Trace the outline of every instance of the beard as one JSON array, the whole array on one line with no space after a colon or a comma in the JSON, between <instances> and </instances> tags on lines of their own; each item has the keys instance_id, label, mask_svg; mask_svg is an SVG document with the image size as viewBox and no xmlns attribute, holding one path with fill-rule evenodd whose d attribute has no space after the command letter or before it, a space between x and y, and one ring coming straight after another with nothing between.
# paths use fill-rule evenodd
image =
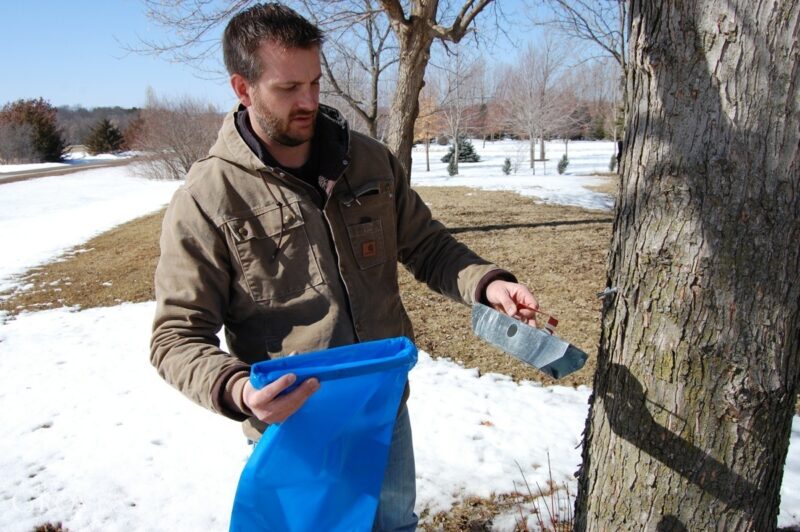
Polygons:
<instances>
[{"instance_id":1,"label":"beard","mask_svg":"<svg viewBox=\"0 0 800 532\"><path fill-rule=\"evenodd\" d=\"M315 130L316 114L316 110L311 112L307 111L293 111L285 120L277 116L261 106L256 100L253 100L251 117L255 120L261 129L274 141L288 147L295 147L304 144L313 138ZM296 118L303 118L306 117L312 117L310 128L295 132L291 131L292 120Z\"/></svg>"}]
</instances>

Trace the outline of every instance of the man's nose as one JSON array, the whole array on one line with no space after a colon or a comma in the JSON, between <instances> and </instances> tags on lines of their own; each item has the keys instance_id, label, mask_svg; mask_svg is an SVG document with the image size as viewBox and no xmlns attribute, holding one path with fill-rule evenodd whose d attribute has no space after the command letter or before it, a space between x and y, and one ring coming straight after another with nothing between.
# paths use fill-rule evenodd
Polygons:
<instances>
[{"instance_id":1,"label":"man's nose","mask_svg":"<svg viewBox=\"0 0 800 532\"><path fill-rule=\"evenodd\" d=\"M301 109L310 110L314 110L318 107L319 95L318 91L312 86L308 86L301 93L299 98L298 105Z\"/></svg>"}]
</instances>

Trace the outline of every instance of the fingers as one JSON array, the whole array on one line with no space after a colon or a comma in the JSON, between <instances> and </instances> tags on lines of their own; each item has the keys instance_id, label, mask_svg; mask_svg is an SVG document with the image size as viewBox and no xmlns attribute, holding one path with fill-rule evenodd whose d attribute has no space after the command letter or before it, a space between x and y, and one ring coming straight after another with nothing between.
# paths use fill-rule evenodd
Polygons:
<instances>
[{"instance_id":1,"label":"fingers","mask_svg":"<svg viewBox=\"0 0 800 532\"><path fill-rule=\"evenodd\" d=\"M294 374L286 374L271 383L256 391L253 399L259 403L265 404L271 401L287 388L294 384L296 377Z\"/></svg>"},{"instance_id":2,"label":"fingers","mask_svg":"<svg viewBox=\"0 0 800 532\"><path fill-rule=\"evenodd\" d=\"M520 284L500 280L490 283L486 290L486 298L493 308L530 325L538 327L538 321L536 312L539 308L539 303L528 288Z\"/></svg>"},{"instance_id":3,"label":"fingers","mask_svg":"<svg viewBox=\"0 0 800 532\"><path fill-rule=\"evenodd\" d=\"M538 327L538 321L537 317L538 315L536 311L531 308L523 307L519 309L517 319L526 323L533 326Z\"/></svg>"},{"instance_id":4,"label":"fingers","mask_svg":"<svg viewBox=\"0 0 800 532\"><path fill-rule=\"evenodd\" d=\"M296 376L292 374L287 374L259 390L245 390L244 399L246 404L257 418L267 423L281 423L297 411L307 400L314 393L320 388L320 382L314 378L307 379L291 392L279 396L279 394L296 382Z\"/></svg>"},{"instance_id":5,"label":"fingers","mask_svg":"<svg viewBox=\"0 0 800 532\"><path fill-rule=\"evenodd\" d=\"M493 306L495 309L503 312L509 316L516 317L518 309L517 306L512 299L507 293L499 293L496 301Z\"/></svg>"}]
</instances>

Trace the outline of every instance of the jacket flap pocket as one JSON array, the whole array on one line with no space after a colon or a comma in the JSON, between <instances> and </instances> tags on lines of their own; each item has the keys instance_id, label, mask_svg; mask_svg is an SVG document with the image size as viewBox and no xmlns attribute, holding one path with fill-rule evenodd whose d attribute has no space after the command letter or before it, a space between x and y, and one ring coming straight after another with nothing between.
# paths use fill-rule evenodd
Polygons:
<instances>
[{"instance_id":1,"label":"jacket flap pocket","mask_svg":"<svg viewBox=\"0 0 800 532\"><path fill-rule=\"evenodd\" d=\"M303 225L304 221L300 212L298 203L280 207L274 206L267 211L258 215L247 218L233 220L228 223L234 238L237 242L244 242L253 239L271 238L279 235L281 231L285 232Z\"/></svg>"}]
</instances>

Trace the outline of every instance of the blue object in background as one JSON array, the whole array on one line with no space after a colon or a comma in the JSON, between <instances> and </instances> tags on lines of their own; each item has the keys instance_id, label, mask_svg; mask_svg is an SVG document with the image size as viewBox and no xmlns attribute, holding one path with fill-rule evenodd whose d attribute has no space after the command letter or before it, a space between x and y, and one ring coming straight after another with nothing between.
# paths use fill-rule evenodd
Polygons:
<instances>
[{"instance_id":1,"label":"blue object in background","mask_svg":"<svg viewBox=\"0 0 800 532\"><path fill-rule=\"evenodd\" d=\"M232 512L230 530L238 532L265 531L370 531L373 523L385 471L394 424L409 371L417 361L417 349L408 338L398 337L261 362L252 366L250 379L254 387L260 388L290 372L298 376L295 385L310 377L318 378L322 386L302 407L283 423L270 426L256 446L241 475Z\"/></svg>"}]
</instances>

